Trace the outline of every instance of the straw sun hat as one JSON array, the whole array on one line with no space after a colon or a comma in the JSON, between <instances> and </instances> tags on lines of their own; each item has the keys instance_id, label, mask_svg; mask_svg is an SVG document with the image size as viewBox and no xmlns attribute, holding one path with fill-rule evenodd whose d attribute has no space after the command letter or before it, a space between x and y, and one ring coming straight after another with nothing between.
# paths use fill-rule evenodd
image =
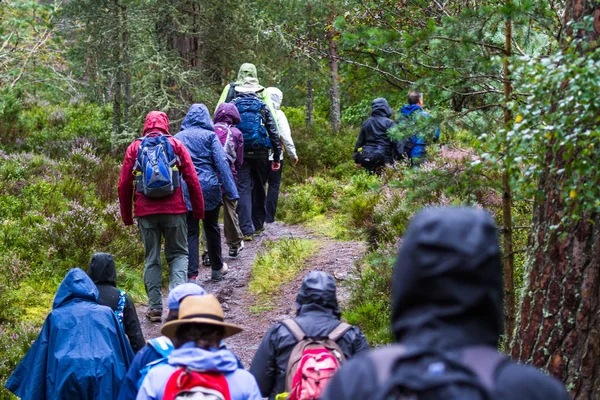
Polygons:
<instances>
[{"instance_id":1,"label":"straw sun hat","mask_svg":"<svg viewBox=\"0 0 600 400\"><path fill-rule=\"evenodd\" d=\"M204 324L218 326L222 326L225 331L225 337L229 337L242 331L243 329L236 325L224 322L222 307L216 297L212 295L205 295L203 296L189 296L183 299L180 306L178 319L164 324L161 329L162 334L170 338L174 338L177 330L182 325L195 323L200 324Z\"/></svg>"}]
</instances>

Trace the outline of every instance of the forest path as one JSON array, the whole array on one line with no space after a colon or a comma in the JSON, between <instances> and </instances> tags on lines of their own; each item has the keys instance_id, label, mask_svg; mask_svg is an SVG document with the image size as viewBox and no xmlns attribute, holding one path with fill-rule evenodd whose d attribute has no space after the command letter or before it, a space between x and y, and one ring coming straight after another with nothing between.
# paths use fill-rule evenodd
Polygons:
<instances>
[{"instance_id":1,"label":"forest path","mask_svg":"<svg viewBox=\"0 0 600 400\"><path fill-rule=\"evenodd\" d=\"M201 267L198 283L211 293L218 297L224 309L226 321L240 325L244 328L243 332L226 340L227 345L233 350L247 368L263 336L274 323L295 316L295 298L305 273L311 270L321 270L332 274L338 282L338 298L342 304L348 300L349 294L343 282L353 269L356 260L362 256L366 249L363 241L338 241L318 235L304 227L296 225L292 226L281 223L265 224L265 232L250 242L245 242L245 247L238 259L230 259L225 255L224 260L229 266L229 272L221 282L210 282L210 268ZM273 308L259 312L252 307L256 305L256 297L248 291L251 268L263 241L268 240L275 241L286 238L307 239L318 241L320 246L317 252L306 260L303 270L292 281L285 284L277 291L271 302ZM146 305L137 305L137 311L144 335L147 339L160 336L160 323L152 323L145 318ZM223 254L227 254L227 247L223 242ZM166 296L163 301L166 315Z\"/></svg>"}]
</instances>

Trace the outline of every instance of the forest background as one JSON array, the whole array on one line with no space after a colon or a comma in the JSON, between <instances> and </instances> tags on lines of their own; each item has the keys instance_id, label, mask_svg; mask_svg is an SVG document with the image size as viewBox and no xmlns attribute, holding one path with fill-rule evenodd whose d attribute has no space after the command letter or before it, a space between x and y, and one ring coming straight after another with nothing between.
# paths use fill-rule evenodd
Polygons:
<instances>
[{"instance_id":1,"label":"forest background","mask_svg":"<svg viewBox=\"0 0 600 400\"><path fill-rule=\"evenodd\" d=\"M140 303L145 296L141 279L143 250L136 231L121 226L115 187L125 147L139 134L147 111L167 111L175 133L191 102L203 102L213 109L224 85L233 80L243 62L256 63L262 85L280 87L301 162L298 166L286 165L278 219L288 223L301 223L339 240L361 237L369 243L369 252L356 268L346 320L362 327L372 344L390 343L390 277L398 244L411 217L425 205L467 205L486 209L496 217L504 251L506 332L502 347L516 359L542 367L565 382L575 398L592 398L600 389L600 252L598 156L600 131L600 49L600 2L593 0L436 0L430 1L378 0L235 0L17 0L0 2L0 383L4 382L31 344L51 306L53 294L68 268L86 265L92 251L111 251L118 261L119 283ZM378 177L357 170L351 157L360 125L369 115L371 100L384 96L397 113L411 88L425 92L425 106L442 130L441 144L430 147L430 162L417 171L399 163ZM10 397L0 388L0 398ZM408 133L394 132L399 139Z\"/></svg>"}]
</instances>

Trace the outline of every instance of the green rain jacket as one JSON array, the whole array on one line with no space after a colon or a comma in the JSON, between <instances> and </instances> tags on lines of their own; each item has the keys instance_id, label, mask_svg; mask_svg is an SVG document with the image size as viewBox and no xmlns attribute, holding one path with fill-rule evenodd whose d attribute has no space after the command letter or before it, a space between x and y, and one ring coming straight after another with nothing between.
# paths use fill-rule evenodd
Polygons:
<instances>
[{"instance_id":1,"label":"green rain jacket","mask_svg":"<svg viewBox=\"0 0 600 400\"><path fill-rule=\"evenodd\" d=\"M238 72L237 80L231 83L237 85L241 85L246 77L252 77L258 79L257 74L257 70L255 65L250 63L243 63ZM260 99L266 103L271 113L274 117L275 123L277 127L278 133L280 133L280 130L276 116L277 115L270 96L266 92L265 94L266 90L261 91L263 92L258 93ZM231 84L227 84L223 90L219 100L216 107L217 109L220 104L226 102L229 92L231 88Z\"/></svg>"}]
</instances>

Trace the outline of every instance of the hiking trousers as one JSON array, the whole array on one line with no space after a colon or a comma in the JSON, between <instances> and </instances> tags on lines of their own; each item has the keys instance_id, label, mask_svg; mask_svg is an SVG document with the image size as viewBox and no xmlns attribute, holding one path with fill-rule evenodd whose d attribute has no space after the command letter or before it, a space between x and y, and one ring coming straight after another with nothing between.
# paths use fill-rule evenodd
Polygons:
<instances>
[{"instance_id":1,"label":"hiking trousers","mask_svg":"<svg viewBox=\"0 0 600 400\"><path fill-rule=\"evenodd\" d=\"M243 240L243 234L240 228L237 212L238 200L230 200L224 193L223 198L223 211L224 235L228 246L235 249L239 248Z\"/></svg>"},{"instance_id":2,"label":"hiking trousers","mask_svg":"<svg viewBox=\"0 0 600 400\"><path fill-rule=\"evenodd\" d=\"M137 218L145 253L144 284L149 301L147 306L152 310L162 310L162 300L161 283L162 279L161 246L161 238L164 237L165 256L169 267L169 290L187 281L188 255L187 232L186 214L157 214Z\"/></svg>"},{"instance_id":3,"label":"hiking trousers","mask_svg":"<svg viewBox=\"0 0 600 400\"><path fill-rule=\"evenodd\" d=\"M263 158L249 158L245 157L242 165L238 172L238 179L237 183L238 191L240 197L237 210L240 228L244 236L254 235L255 231L263 228L266 216L266 185L271 163L268 159L268 154Z\"/></svg>"},{"instance_id":4,"label":"hiking trousers","mask_svg":"<svg viewBox=\"0 0 600 400\"><path fill-rule=\"evenodd\" d=\"M283 158L280 162L280 169L276 171L269 170L268 183L268 188L266 200L266 217L265 222L269 223L273 223L275 219L276 212L282 177L283 163Z\"/></svg>"},{"instance_id":5,"label":"hiking trousers","mask_svg":"<svg viewBox=\"0 0 600 400\"><path fill-rule=\"evenodd\" d=\"M202 225L206 242L205 248L208 253L211 263L212 270L219 270L223 267L220 228L218 222L220 208L219 204L214 210L205 210L205 217L202 221ZM188 228L187 235L187 242L189 250L189 260L187 270L187 278L197 277L199 273L199 266L200 262L199 255L199 247L200 233L199 226L200 220L193 218L192 212L188 212L187 217Z\"/></svg>"}]
</instances>

